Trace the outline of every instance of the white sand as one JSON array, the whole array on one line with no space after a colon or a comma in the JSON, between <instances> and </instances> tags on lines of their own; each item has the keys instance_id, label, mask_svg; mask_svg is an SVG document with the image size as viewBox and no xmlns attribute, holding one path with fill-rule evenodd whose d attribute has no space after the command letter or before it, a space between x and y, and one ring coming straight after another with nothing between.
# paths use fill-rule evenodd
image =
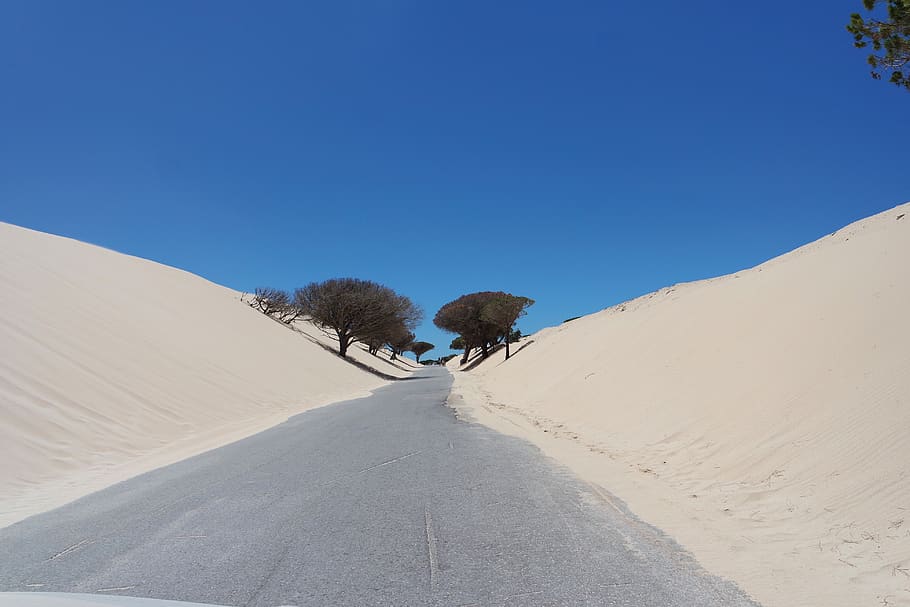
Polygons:
<instances>
[{"instance_id":1,"label":"white sand","mask_svg":"<svg viewBox=\"0 0 910 607\"><path fill-rule=\"evenodd\" d=\"M485 423L535 440L543 449L626 502L633 512L676 538L710 570L733 580L765 606L804 606L910 605L910 203L854 224L820 240L747 271L715 279L674 286L531 336L524 343L534 341L505 364L500 353L470 372L456 373L456 406Z\"/></svg>"},{"instance_id":2,"label":"white sand","mask_svg":"<svg viewBox=\"0 0 910 607\"><path fill-rule=\"evenodd\" d=\"M113 483L260 431L310 407L364 395L386 382L341 360L310 340L241 303L240 294L183 271L83 243L0 223L0 453L0 527L52 508ZM391 375L407 375L416 363L379 361L355 346L351 355ZM299 323L307 334L329 343L313 325Z\"/></svg>"}]
</instances>

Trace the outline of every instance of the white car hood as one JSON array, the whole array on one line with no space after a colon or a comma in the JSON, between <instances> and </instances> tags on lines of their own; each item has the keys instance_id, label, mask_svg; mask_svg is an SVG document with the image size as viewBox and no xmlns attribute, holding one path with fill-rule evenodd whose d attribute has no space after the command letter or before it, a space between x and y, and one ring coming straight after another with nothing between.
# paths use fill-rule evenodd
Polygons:
<instances>
[{"instance_id":1,"label":"white car hood","mask_svg":"<svg viewBox=\"0 0 910 607\"><path fill-rule=\"evenodd\" d=\"M107 595L95 595L71 593L50 593L36 592L10 593L0 592L0 607L219 607L207 604L117 596Z\"/></svg>"}]
</instances>

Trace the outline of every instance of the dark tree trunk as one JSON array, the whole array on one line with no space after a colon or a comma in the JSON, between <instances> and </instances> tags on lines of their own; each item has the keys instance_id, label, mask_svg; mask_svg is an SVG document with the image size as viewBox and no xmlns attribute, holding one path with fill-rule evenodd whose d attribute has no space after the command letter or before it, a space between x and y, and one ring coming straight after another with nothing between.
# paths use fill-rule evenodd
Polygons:
<instances>
[{"instance_id":1,"label":"dark tree trunk","mask_svg":"<svg viewBox=\"0 0 910 607\"><path fill-rule=\"evenodd\" d=\"M339 353L341 357L346 357L347 351L350 344L350 336L342 333L338 333L339 343Z\"/></svg>"},{"instance_id":2,"label":"dark tree trunk","mask_svg":"<svg viewBox=\"0 0 910 607\"><path fill-rule=\"evenodd\" d=\"M489 351L488 346L488 342L484 341L483 341L481 345L482 354L482 358L487 358Z\"/></svg>"},{"instance_id":3,"label":"dark tree trunk","mask_svg":"<svg viewBox=\"0 0 910 607\"><path fill-rule=\"evenodd\" d=\"M465 352L461 360L462 365L467 363L472 347L466 345L465 350Z\"/></svg>"},{"instance_id":4,"label":"dark tree trunk","mask_svg":"<svg viewBox=\"0 0 910 607\"><path fill-rule=\"evenodd\" d=\"M505 339L505 359L508 360L510 356L510 339L511 327L509 327L506 332Z\"/></svg>"}]
</instances>

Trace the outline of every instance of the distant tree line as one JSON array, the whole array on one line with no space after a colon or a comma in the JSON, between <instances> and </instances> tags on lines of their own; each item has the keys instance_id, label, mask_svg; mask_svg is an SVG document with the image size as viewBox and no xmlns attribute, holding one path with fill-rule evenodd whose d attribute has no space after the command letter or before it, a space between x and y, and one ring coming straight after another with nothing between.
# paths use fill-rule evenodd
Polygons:
<instances>
[{"instance_id":1,"label":"distant tree line","mask_svg":"<svg viewBox=\"0 0 910 607\"><path fill-rule=\"evenodd\" d=\"M450 346L454 349L464 349L463 362L467 361L472 350L480 349L483 359L488 356L492 347L505 341L506 360L510 357L509 343L516 341L520 334L514 327L517 320L526 313L527 308L534 304L534 300L529 298L499 291L485 291L464 295L442 306L434 318L434 324L441 329L457 335Z\"/></svg>"},{"instance_id":2,"label":"distant tree line","mask_svg":"<svg viewBox=\"0 0 910 607\"><path fill-rule=\"evenodd\" d=\"M437 359L428 359L420 362L420 364L425 365L444 365L450 360L456 357L458 355L453 354L440 357Z\"/></svg>"},{"instance_id":3,"label":"distant tree line","mask_svg":"<svg viewBox=\"0 0 910 607\"><path fill-rule=\"evenodd\" d=\"M421 355L433 349L435 345L415 340L414 330L423 318L423 311L407 297L399 294L390 288L372 281L353 278L338 278L309 284L296 290L292 297L288 292L270 288L257 288L249 304L254 308L286 324L305 318L321 328L335 333L339 354L345 358L351 345L359 342L365 344L371 354L377 354L380 348L387 345L393 359L407 351L415 352L418 362Z\"/></svg>"}]
</instances>

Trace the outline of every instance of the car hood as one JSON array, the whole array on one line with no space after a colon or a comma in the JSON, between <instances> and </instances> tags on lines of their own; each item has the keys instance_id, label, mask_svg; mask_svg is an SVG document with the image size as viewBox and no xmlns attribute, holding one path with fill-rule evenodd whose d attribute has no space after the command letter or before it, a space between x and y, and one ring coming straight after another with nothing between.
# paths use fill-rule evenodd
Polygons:
<instances>
[{"instance_id":1,"label":"car hood","mask_svg":"<svg viewBox=\"0 0 910 607\"><path fill-rule=\"evenodd\" d=\"M95 595L71 593L16 592L10 593L0 592L0 607L219 607L208 604L192 603L179 601L163 600L107 595Z\"/></svg>"}]
</instances>

